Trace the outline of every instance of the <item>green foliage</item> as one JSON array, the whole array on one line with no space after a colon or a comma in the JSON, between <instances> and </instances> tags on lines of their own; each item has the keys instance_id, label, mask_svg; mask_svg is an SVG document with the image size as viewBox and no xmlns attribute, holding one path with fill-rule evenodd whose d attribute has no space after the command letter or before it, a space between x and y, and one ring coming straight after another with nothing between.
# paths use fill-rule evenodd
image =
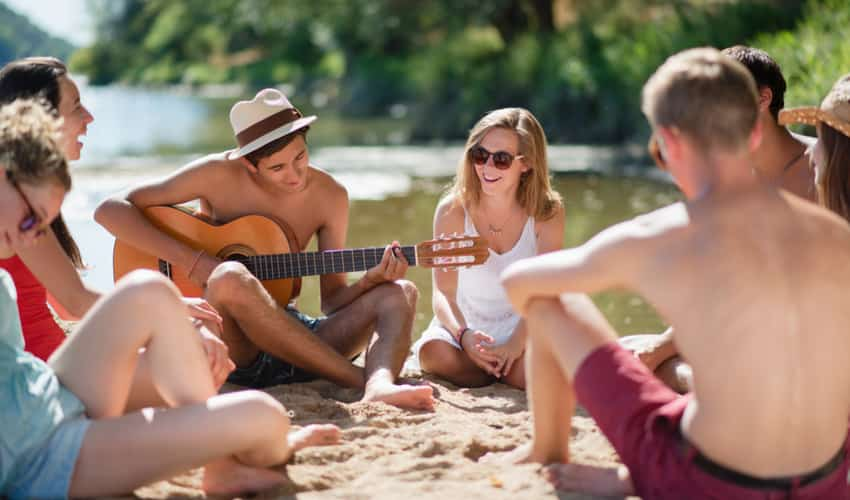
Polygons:
<instances>
[{"instance_id":1,"label":"green foliage","mask_svg":"<svg viewBox=\"0 0 850 500\"><path fill-rule=\"evenodd\" d=\"M813 105L819 104L837 79L850 71L850 46L846 43L850 34L850 8L845 0L809 0L805 6L801 22L792 30L786 30L775 33L761 35L755 39L754 44L768 52L780 63L787 82L788 89L785 96L786 107Z\"/></svg>"},{"instance_id":2,"label":"green foliage","mask_svg":"<svg viewBox=\"0 0 850 500\"><path fill-rule=\"evenodd\" d=\"M327 103L344 116L385 116L395 104L404 104L414 122L413 140L462 139L471 125L486 111L502 106L527 106L541 119L551 141L611 142L631 139L647 133L639 110L640 90L645 80L666 57L684 48L705 45L723 47L738 43L766 44L787 71L792 89L799 82L814 83L801 68L832 78L849 50L843 44L850 8L841 0L809 0L797 33L789 34L799 20L803 0L682 0L675 2L650 0L319 0L91 0L99 17L98 39L94 46L79 51L72 60L73 68L88 73L95 84L119 80L146 83L201 83L241 82L251 86L290 84L296 89L296 101ZM817 58L814 50L832 50L829 57ZM557 21L555 13L567 11L567 18ZM806 41L801 47L794 46L799 36ZM822 96L822 85L810 90ZM831 38L817 33L835 33Z\"/></svg>"},{"instance_id":3,"label":"green foliage","mask_svg":"<svg viewBox=\"0 0 850 500\"><path fill-rule=\"evenodd\" d=\"M52 56L66 60L74 48L71 44L64 40L50 36L34 25L25 17L18 14L7 7L4 3L0 3L0 66L19 58L30 56Z\"/></svg>"}]
</instances>

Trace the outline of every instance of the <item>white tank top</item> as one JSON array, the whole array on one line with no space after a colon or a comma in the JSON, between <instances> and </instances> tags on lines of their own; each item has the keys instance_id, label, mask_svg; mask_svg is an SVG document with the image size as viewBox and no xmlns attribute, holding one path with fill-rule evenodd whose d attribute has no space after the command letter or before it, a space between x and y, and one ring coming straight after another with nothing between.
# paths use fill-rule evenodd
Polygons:
<instances>
[{"instance_id":1,"label":"white tank top","mask_svg":"<svg viewBox=\"0 0 850 500\"><path fill-rule=\"evenodd\" d=\"M463 268L458 271L458 283L456 300L469 326L483 331L494 337L497 344L506 343L520 319L514 311L500 282L500 275L507 266L518 260L537 255L534 217L528 217L521 234L514 247L499 255L490 248L488 260L482 265ZM472 235L479 234L467 212L465 212L464 233Z\"/></svg>"}]
</instances>

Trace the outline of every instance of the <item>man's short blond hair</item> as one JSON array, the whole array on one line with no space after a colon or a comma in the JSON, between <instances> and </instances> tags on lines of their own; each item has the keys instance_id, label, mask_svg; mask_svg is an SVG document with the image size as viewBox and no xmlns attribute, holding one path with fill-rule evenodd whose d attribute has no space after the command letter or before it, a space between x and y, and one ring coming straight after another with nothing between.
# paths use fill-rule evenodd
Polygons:
<instances>
[{"instance_id":1,"label":"man's short blond hair","mask_svg":"<svg viewBox=\"0 0 850 500\"><path fill-rule=\"evenodd\" d=\"M699 147L705 150L737 150L746 145L758 115L758 96L755 82L746 67L713 48L697 48L683 51L670 57L657 69L644 86L642 96L642 109L653 127L674 127L685 134Z\"/></svg>"},{"instance_id":2,"label":"man's short blond hair","mask_svg":"<svg viewBox=\"0 0 850 500\"><path fill-rule=\"evenodd\" d=\"M44 105L37 101L28 99L20 99L0 107L0 165L8 179L14 182L40 186L46 182L53 182L68 191L72 186L66 159L61 148L61 131L59 121L47 111Z\"/></svg>"}]
</instances>

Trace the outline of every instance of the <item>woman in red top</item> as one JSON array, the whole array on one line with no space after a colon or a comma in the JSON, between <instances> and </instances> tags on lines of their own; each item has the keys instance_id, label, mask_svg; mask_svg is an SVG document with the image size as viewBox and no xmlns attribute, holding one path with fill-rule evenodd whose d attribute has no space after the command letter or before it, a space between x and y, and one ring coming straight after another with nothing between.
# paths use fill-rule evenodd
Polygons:
<instances>
[{"instance_id":1,"label":"woman in red top","mask_svg":"<svg viewBox=\"0 0 850 500\"><path fill-rule=\"evenodd\" d=\"M78 249L60 214L52 223L37 245L18 251L14 256L0 260L0 268L5 269L12 276L18 295L18 307L27 351L46 361L66 338L63 330L55 321L47 305L49 298L52 307L65 319L76 319L83 316L100 297L100 293L84 284L78 273L83 264ZM87 126L94 119L80 101L79 90L63 63L57 59L46 57L33 57L10 62L0 70L0 103L8 103L20 98L40 97L62 120L63 151L68 160L79 160L82 147L79 137L86 134ZM224 344L207 330L203 329L204 342L216 385L220 386L233 367ZM189 308L189 314L199 321L206 321L214 332L219 329L221 319L217 312L202 299L184 299ZM146 363L141 362L136 377L148 378Z\"/></svg>"},{"instance_id":2,"label":"woman in red top","mask_svg":"<svg viewBox=\"0 0 850 500\"><path fill-rule=\"evenodd\" d=\"M79 251L60 214L53 222L40 243L7 259L0 259L0 267L8 271L13 278L17 290L19 311L23 329L26 350L46 361L65 338L64 332L56 322L47 306L48 289L55 298L51 305L67 319L75 319L82 316L98 298L100 294L84 285L77 271L83 266ZM0 70L0 102L7 103L19 98L39 97L62 118L63 150L68 160L79 160L82 146L78 138L85 134L87 126L94 118L81 103L77 86L69 76L63 62L52 58L28 58L9 63Z\"/></svg>"}]
</instances>

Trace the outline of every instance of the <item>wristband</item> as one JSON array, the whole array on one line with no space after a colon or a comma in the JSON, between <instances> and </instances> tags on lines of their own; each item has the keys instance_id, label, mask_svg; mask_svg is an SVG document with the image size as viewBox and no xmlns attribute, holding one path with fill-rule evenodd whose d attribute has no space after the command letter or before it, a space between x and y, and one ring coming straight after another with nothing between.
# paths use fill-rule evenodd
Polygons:
<instances>
[{"instance_id":1,"label":"wristband","mask_svg":"<svg viewBox=\"0 0 850 500\"><path fill-rule=\"evenodd\" d=\"M460 330L460 332L458 336L458 343L460 346L461 350L464 350L463 346L462 341L464 335L467 331L471 331L471 328L467 327L465 327Z\"/></svg>"}]
</instances>

